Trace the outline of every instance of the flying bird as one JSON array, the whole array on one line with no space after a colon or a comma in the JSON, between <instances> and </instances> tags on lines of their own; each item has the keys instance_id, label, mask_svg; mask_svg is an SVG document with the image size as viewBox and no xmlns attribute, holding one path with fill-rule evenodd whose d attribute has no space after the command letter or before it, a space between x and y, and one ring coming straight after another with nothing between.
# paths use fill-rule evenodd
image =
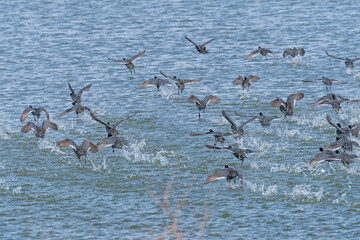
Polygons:
<instances>
[{"instance_id":1,"label":"flying bird","mask_svg":"<svg viewBox=\"0 0 360 240\"><path fill-rule=\"evenodd\" d=\"M175 82L175 85L176 83L178 89L178 93L179 95L182 94L182 93L185 88L185 84L189 84L198 82L202 80L202 78L199 78L191 80L184 80L180 79L175 76L171 77L166 75L162 72L160 71L161 74L165 77L170 79Z\"/></svg>"},{"instance_id":2,"label":"flying bird","mask_svg":"<svg viewBox=\"0 0 360 240\"><path fill-rule=\"evenodd\" d=\"M226 147L219 147L210 145L206 145L204 146L210 149L213 149L222 150L230 152L234 155L234 157L242 161L242 165L244 161L244 159L248 156L246 155L258 153L262 152L260 151L255 151L248 149L242 149L230 146Z\"/></svg>"},{"instance_id":3,"label":"flying bird","mask_svg":"<svg viewBox=\"0 0 360 240\"><path fill-rule=\"evenodd\" d=\"M165 85L169 85L175 88L174 86L169 80L165 79L161 79L156 76L154 78L150 79L147 80L140 84L139 88L143 88L147 86L156 86L158 91L159 91L160 87Z\"/></svg>"},{"instance_id":4,"label":"flying bird","mask_svg":"<svg viewBox=\"0 0 360 240\"><path fill-rule=\"evenodd\" d=\"M108 57L108 59L113 61L115 62L119 62L124 64L129 70L132 75L133 71L135 74L135 65L132 63L136 60L146 52L146 50L143 51L134 56L129 59L124 58L121 60L112 59Z\"/></svg>"},{"instance_id":5,"label":"flying bird","mask_svg":"<svg viewBox=\"0 0 360 240\"><path fill-rule=\"evenodd\" d=\"M32 122L29 122L21 128L21 131L25 133L30 132L28 131L32 130L37 138L44 138L45 136L45 134L49 128L50 128L56 131L58 130L58 126L54 123L49 121L43 121L42 125L40 126L37 125Z\"/></svg>"},{"instance_id":6,"label":"flying bird","mask_svg":"<svg viewBox=\"0 0 360 240\"><path fill-rule=\"evenodd\" d=\"M193 45L194 43L196 50L200 53L204 53L202 54L208 53L207 48L206 50L206 45L213 41L216 38L210 39L210 40L206 42L201 45L199 45L194 42L187 37L185 35L185 39L186 39L192 43Z\"/></svg>"},{"instance_id":7,"label":"flying bird","mask_svg":"<svg viewBox=\"0 0 360 240\"><path fill-rule=\"evenodd\" d=\"M322 79L308 80L301 80L304 82L311 82L322 81L326 87L327 92L331 91L331 87L334 81L335 82L342 84L347 84L347 82L342 82L334 79L330 79L325 77L320 78Z\"/></svg>"},{"instance_id":8,"label":"flying bird","mask_svg":"<svg viewBox=\"0 0 360 240\"><path fill-rule=\"evenodd\" d=\"M231 127L234 138L242 137L244 134L244 126L249 123L255 120L257 118L255 117L254 117L245 122L238 126L230 117L223 109L222 113L225 118L231 125Z\"/></svg>"},{"instance_id":9,"label":"flying bird","mask_svg":"<svg viewBox=\"0 0 360 240\"><path fill-rule=\"evenodd\" d=\"M299 56L304 56L305 54L305 50L302 48L296 49L298 48L292 47L294 48L287 48L283 53L283 57L285 57L289 55L290 56L294 58L294 57Z\"/></svg>"},{"instance_id":10,"label":"flying bird","mask_svg":"<svg viewBox=\"0 0 360 240\"><path fill-rule=\"evenodd\" d=\"M56 116L56 117L60 117L70 113L73 112L75 112L78 118L78 114L79 114L85 111L85 110L89 112L91 112L91 111L88 107L84 106L83 106L79 103L77 104L73 102L73 107L70 108L65 110L64 112L57 115Z\"/></svg>"},{"instance_id":11,"label":"flying bird","mask_svg":"<svg viewBox=\"0 0 360 240\"><path fill-rule=\"evenodd\" d=\"M359 61L360 59L360 58L351 59L347 58L344 58L336 57L332 55L331 55L326 51L325 51L327 55L333 58L337 59L341 61L344 61L346 67L352 69L354 68L354 62Z\"/></svg>"},{"instance_id":12,"label":"flying bird","mask_svg":"<svg viewBox=\"0 0 360 240\"><path fill-rule=\"evenodd\" d=\"M269 127L271 125L271 121L273 120L282 119L282 117L272 116L266 116L262 114L264 113L260 112L258 116L247 116L239 114L236 112L234 113L237 115L243 117L253 118L258 119L262 127Z\"/></svg>"},{"instance_id":13,"label":"flying bird","mask_svg":"<svg viewBox=\"0 0 360 240\"><path fill-rule=\"evenodd\" d=\"M62 147L72 147L79 161L82 156L85 156L84 160L86 165L86 157L87 153L89 150L94 153L96 153L98 150L96 146L92 142L88 140L84 140L81 145L77 145L72 139L64 139L66 140L59 141L57 142L57 146Z\"/></svg>"},{"instance_id":14,"label":"flying bird","mask_svg":"<svg viewBox=\"0 0 360 240\"><path fill-rule=\"evenodd\" d=\"M111 136L103 139L99 142L96 145L98 151L102 149L108 147L112 147L113 149L113 153L115 150L115 148L122 149L123 147L128 145L128 144L127 140L123 137L115 136Z\"/></svg>"},{"instance_id":15,"label":"flying bird","mask_svg":"<svg viewBox=\"0 0 360 240\"><path fill-rule=\"evenodd\" d=\"M94 113L90 112L90 116L96 121L104 125L108 134L108 137L119 135L119 133L116 129L118 126L122 124L129 119L136 115L137 114L135 114L128 116L125 117L119 121L114 124L111 125L109 122L105 123L105 122L97 118Z\"/></svg>"},{"instance_id":16,"label":"flying bird","mask_svg":"<svg viewBox=\"0 0 360 240\"><path fill-rule=\"evenodd\" d=\"M20 120L22 122L27 118L30 113L34 116L34 121L38 124L39 119L42 111L43 112L44 112L46 116L48 121L49 121L49 114L46 110L45 108L41 107L35 108L31 106L30 106L26 108L25 108L21 115Z\"/></svg>"},{"instance_id":17,"label":"flying bird","mask_svg":"<svg viewBox=\"0 0 360 240\"><path fill-rule=\"evenodd\" d=\"M219 179L226 178L226 179L230 185L232 179L234 182L235 183L237 179L241 181L242 185L243 183L243 176L240 170L232 169L234 168L228 167L226 164L225 168L221 169L215 169L206 180L204 184L206 184L214 181Z\"/></svg>"},{"instance_id":18,"label":"flying bird","mask_svg":"<svg viewBox=\"0 0 360 240\"><path fill-rule=\"evenodd\" d=\"M274 56L274 54L268 49L263 48L259 46L257 50L255 50L248 55L245 59L247 60L259 54L262 56L265 56L266 58L267 54L270 54Z\"/></svg>"},{"instance_id":19,"label":"flying bird","mask_svg":"<svg viewBox=\"0 0 360 240\"><path fill-rule=\"evenodd\" d=\"M250 82L255 82L259 79L260 79L259 77L254 75L249 75L251 76L246 76L243 78L242 76L238 76L234 81L233 79L233 83L236 85L240 85L239 84L242 86L242 90L245 90L246 88L247 92L250 86L251 86Z\"/></svg>"},{"instance_id":20,"label":"flying bird","mask_svg":"<svg viewBox=\"0 0 360 240\"><path fill-rule=\"evenodd\" d=\"M281 112L283 113L285 117L288 116L293 116L293 113L296 101L301 99L305 96L304 95L303 93L294 93L296 94L292 94L287 97L287 101L286 102L279 98L277 98L270 102L271 105L275 107L279 107Z\"/></svg>"},{"instance_id":21,"label":"flying bird","mask_svg":"<svg viewBox=\"0 0 360 240\"><path fill-rule=\"evenodd\" d=\"M199 100L195 95L191 95L188 99L187 101L191 103L196 103L196 105L199 111L199 120L200 118L200 111L203 110L204 110L205 113L205 110L207 106L210 102L217 104L220 100L218 97L211 95L207 95L203 100Z\"/></svg>"},{"instance_id":22,"label":"flying bird","mask_svg":"<svg viewBox=\"0 0 360 240\"><path fill-rule=\"evenodd\" d=\"M224 143L225 139L224 136L231 136L234 134L227 132L224 133L220 132L216 131L218 132L216 132L211 129L210 128L209 132L203 133L191 133L190 136L194 136L207 135L213 135L215 139L215 141L214 145L216 145L218 142L223 143Z\"/></svg>"},{"instance_id":23,"label":"flying bird","mask_svg":"<svg viewBox=\"0 0 360 240\"><path fill-rule=\"evenodd\" d=\"M92 84L90 84L81 89L78 93L75 93L75 92L71 86L71 85L68 81L68 85L71 92L70 95L72 99L72 101L76 104L81 103L81 98L84 91L88 91L90 88Z\"/></svg>"}]
</instances>

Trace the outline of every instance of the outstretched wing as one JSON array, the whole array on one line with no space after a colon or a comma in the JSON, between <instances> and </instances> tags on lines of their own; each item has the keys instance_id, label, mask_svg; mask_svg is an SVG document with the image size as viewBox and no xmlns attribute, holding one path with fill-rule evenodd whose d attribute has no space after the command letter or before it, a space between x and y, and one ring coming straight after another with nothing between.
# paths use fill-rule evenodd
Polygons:
<instances>
[{"instance_id":1,"label":"outstretched wing","mask_svg":"<svg viewBox=\"0 0 360 240\"><path fill-rule=\"evenodd\" d=\"M185 36L185 40L186 39L193 44L198 48L200 48L200 46L198 45L190 39L189 38Z\"/></svg>"},{"instance_id":2,"label":"outstretched wing","mask_svg":"<svg viewBox=\"0 0 360 240\"><path fill-rule=\"evenodd\" d=\"M235 125L236 127L236 123L232 121L232 120L227 113L223 110L222 113L226 120L230 122L231 125Z\"/></svg>"},{"instance_id":3,"label":"outstretched wing","mask_svg":"<svg viewBox=\"0 0 360 240\"><path fill-rule=\"evenodd\" d=\"M72 94L71 97L73 101L77 100L75 99L76 93L75 92L71 86L71 85L68 81L68 85L70 90Z\"/></svg>"},{"instance_id":4,"label":"outstretched wing","mask_svg":"<svg viewBox=\"0 0 360 240\"><path fill-rule=\"evenodd\" d=\"M214 181L219 179L226 178L228 176L229 172L229 170L225 168L223 169L215 169L206 180L205 183L206 184Z\"/></svg>"},{"instance_id":5,"label":"outstretched wing","mask_svg":"<svg viewBox=\"0 0 360 240\"><path fill-rule=\"evenodd\" d=\"M124 62L124 60L120 60L114 59L108 57L108 61L109 60L116 62L120 62L121 63L126 64L129 63L125 60Z\"/></svg>"},{"instance_id":6,"label":"outstretched wing","mask_svg":"<svg viewBox=\"0 0 360 240\"><path fill-rule=\"evenodd\" d=\"M64 112L57 115L56 116L56 117L60 117L75 111L75 107L71 107L73 108L70 108L64 111Z\"/></svg>"},{"instance_id":7,"label":"outstretched wing","mask_svg":"<svg viewBox=\"0 0 360 240\"><path fill-rule=\"evenodd\" d=\"M49 114L45 108L41 107L39 109L40 113L42 110L45 114L47 118L48 121L49 119Z\"/></svg>"},{"instance_id":8,"label":"outstretched wing","mask_svg":"<svg viewBox=\"0 0 360 240\"><path fill-rule=\"evenodd\" d=\"M28 114L32 112L33 110L34 112L34 109L29 107L28 107L26 108L25 108L21 115L20 119L22 123L26 118L27 118Z\"/></svg>"},{"instance_id":9,"label":"outstretched wing","mask_svg":"<svg viewBox=\"0 0 360 240\"><path fill-rule=\"evenodd\" d=\"M287 103L291 105L291 106L295 106L296 101L301 99L305 96L304 95L303 93L297 93L289 95L287 99Z\"/></svg>"},{"instance_id":10,"label":"outstretched wing","mask_svg":"<svg viewBox=\"0 0 360 240\"><path fill-rule=\"evenodd\" d=\"M193 103L198 102L196 103L200 104L200 100L194 95L191 95L187 100L188 102Z\"/></svg>"},{"instance_id":11,"label":"outstretched wing","mask_svg":"<svg viewBox=\"0 0 360 240\"><path fill-rule=\"evenodd\" d=\"M254 75L250 75L249 78L250 82L255 82L259 79L261 78L259 77Z\"/></svg>"},{"instance_id":12,"label":"outstretched wing","mask_svg":"<svg viewBox=\"0 0 360 240\"><path fill-rule=\"evenodd\" d=\"M214 37L213 39L211 39L208 41L202 44L201 47L204 47L215 39Z\"/></svg>"},{"instance_id":13,"label":"outstretched wing","mask_svg":"<svg viewBox=\"0 0 360 240\"><path fill-rule=\"evenodd\" d=\"M37 131L37 127L33 122L29 122L21 128L21 131L25 133L26 133L31 130L33 130L35 132Z\"/></svg>"},{"instance_id":14,"label":"outstretched wing","mask_svg":"<svg viewBox=\"0 0 360 240\"><path fill-rule=\"evenodd\" d=\"M207 95L203 100L203 101L206 105L210 103L211 102L216 104L221 100L217 97L212 95Z\"/></svg>"},{"instance_id":15,"label":"outstretched wing","mask_svg":"<svg viewBox=\"0 0 360 240\"><path fill-rule=\"evenodd\" d=\"M143 55L146 51L145 49L144 51L143 51L132 57L131 57L129 61L132 62L133 62L138 58Z\"/></svg>"},{"instance_id":16,"label":"outstretched wing","mask_svg":"<svg viewBox=\"0 0 360 240\"><path fill-rule=\"evenodd\" d=\"M78 147L76 143L71 139L64 139L66 140L59 141L57 142L57 146L62 147L69 147L69 146L76 150Z\"/></svg>"},{"instance_id":17,"label":"outstretched wing","mask_svg":"<svg viewBox=\"0 0 360 240\"><path fill-rule=\"evenodd\" d=\"M258 117L256 116L255 116L250 119L246 121L240 125L241 128L245 126L247 124L253 121Z\"/></svg>"},{"instance_id":18,"label":"outstretched wing","mask_svg":"<svg viewBox=\"0 0 360 240\"><path fill-rule=\"evenodd\" d=\"M202 77L199 77L201 78L190 80L184 80L182 81L186 84L189 84L201 81L202 79Z\"/></svg>"},{"instance_id":19,"label":"outstretched wing","mask_svg":"<svg viewBox=\"0 0 360 240\"><path fill-rule=\"evenodd\" d=\"M298 49L298 53L300 56L304 56L305 54L305 50L302 48L300 48Z\"/></svg>"},{"instance_id":20,"label":"outstretched wing","mask_svg":"<svg viewBox=\"0 0 360 240\"><path fill-rule=\"evenodd\" d=\"M258 49L254 51L249 54L245 59L247 60L259 54L260 52L260 50Z\"/></svg>"},{"instance_id":21,"label":"outstretched wing","mask_svg":"<svg viewBox=\"0 0 360 240\"><path fill-rule=\"evenodd\" d=\"M81 97L83 92L84 91L88 91L90 88L92 84L90 84L86 86L79 91L78 96Z\"/></svg>"},{"instance_id":22,"label":"outstretched wing","mask_svg":"<svg viewBox=\"0 0 360 240\"><path fill-rule=\"evenodd\" d=\"M292 54L290 53L294 50L290 48L287 48L283 53L283 57L285 57L290 54Z\"/></svg>"},{"instance_id":23,"label":"outstretched wing","mask_svg":"<svg viewBox=\"0 0 360 240\"><path fill-rule=\"evenodd\" d=\"M345 59L344 58L336 57L332 55L331 55L326 51L325 51L327 55L333 58L343 61L345 61Z\"/></svg>"},{"instance_id":24,"label":"outstretched wing","mask_svg":"<svg viewBox=\"0 0 360 240\"><path fill-rule=\"evenodd\" d=\"M326 119L330 125L334 127L341 132L343 132L343 130L333 122L332 121L331 117L328 115L326 115Z\"/></svg>"},{"instance_id":25,"label":"outstretched wing","mask_svg":"<svg viewBox=\"0 0 360 240\"><path fill-rule=\"evenodd\" d=\"M237 78L233 80L233 83L236 85L242 84L243 82L243 77L242 76L238 76Z\"/></svg>"},{"instance_id":26,"label":"outstretched wing","mask_svg":"<svg viewBox=\"0 0 360 240\"><path fill-rule=\"evenodd\" d=\"M136 112L135 114L128 116L124 117L124 118L113 125L111 126L114 128L115 128L122 124L129 119L136 115Z\"/></svg>"},{"instance_id":27,"label":"outstretched wing","mask_svg":"<svg viewBox=\"0 0 360 240\"><path fill-rule=\"evenodd\" d=\"M43 121L42 126L42 127L45 131L45 133L48 129L49 128L50 128L57 131L58 130L58 126L54 123L49 121Z\"/></svg>"},{"instance_id":28,"label":"outstretched wing","mask_svg":"<svg viewBox=\"0 0 360 240\"><path fill-rule=\"evenodd\" d=\"M280 107L281 105L285 106L285 102L281 99L279 98L277 98L270 102L270 104L274 107Z\"/></svg>"},{"instance_id":29,"label":"outstretched wing","mask_svg":"<svg viewBox=\"0 0 360 240\"><path fill-rule=\"evenodd\" d=\"M96 121L106 126L107 127L111 128L111 126L97 118L93 112L92 114L91 110L89 113L92 118Z\"/></svg>"}]
</instances>

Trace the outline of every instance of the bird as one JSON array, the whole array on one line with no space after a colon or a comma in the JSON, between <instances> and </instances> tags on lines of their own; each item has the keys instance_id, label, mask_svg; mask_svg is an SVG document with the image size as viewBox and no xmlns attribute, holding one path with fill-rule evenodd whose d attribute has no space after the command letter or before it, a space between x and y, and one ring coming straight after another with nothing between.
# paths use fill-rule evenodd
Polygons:
<instances>
[{"instance_id":1,"label":"bird","mask_svg":"<svg viewBox=\"0 0 360 240\"><path fill-rule=\"evenodd\" d=\"M238 76L235 80L234 78L233 82L236 86L237 85L241 84L242 88L242 90L245 90L246 88L247 92L250 86L251 86L250 82L256 82L259 78L260 80L260 77L253 75L249 75L251 76L246 76L243 78L242 76Z\"/></svg>"},{"instance_id":2,"label":"bird","mask_svg":"<svg viewBox=\"0 0 360 240\"><path fill-rule=\"evenodd\" d=\"M174 86L169 80L165 79L161 79L156 76L154 78L150 79L147 80L141 83L139 87L142 88L146 87L147 86L156 86L158 91L159 91L160 87L166 85L170 85L174 88L175 88Z\"/></svg>"},{"instance_id":3,"label":"bird","mask_svg":"<svg viewBox=\"0 0 360 240\"><path fill-rule=\"evenodd\" d=\"M191 42L191 43L195 45L195 47L198 52L203 54L208 53L207 48L206 50L206 45L213 41L216 38L213 38L206 42L201 45L199 45L192 41L192 40L185 36L185 40L186 39Z\"/></svg>"},{"instance_id":4,"label":"bird","mask_svg":"<svg viewBox=\"0 0 360 240\"><path fill-rule=\"evenodd\" d=\"M322 79L308 80L301 80L304 82L310 82L321 81L325 84L327 92L329 92L329 88L330 90L331 92L331 87L334 81L335 82L342 84L346 84L349 82L342 82L334 79L330 79L325 77L320 78Z\"/></svg>"},{"instance_id":5,"label":"bird","mask_svg":"<svg viewBox=\"0 0 360 240\"><path fill-rule=\"evenodd\" d=\"M356 142L351 140L346 136L341 136L343 137L336 137L336 141L332 143L324 149L327 150L337 150L341 148L342 148L346 151L353 151L353 148L356 147L359 149L360 149L360 145Z\"/></svg>"},{"instance_id":6,"label":"bird","mask_svg":"<svg viewBox=\"0 0 360 240\"><path fill-rule=\"evenodd\" d=\"M123 118L119 121L114 124L111 125L109 122L106 123L97 118L93 112L89 112L90 116L96 121L104 125L108 134L108 138L109 137L115 136L120 134L119 133L116 129L118 126L122 124L127 120L131 118L137 114L133 114L129 116L127 116Z\"/></svg>"},{"instance_id":7,"label":"bird","mask_svg":"<svg viewBox=\"0 0 360 240\"><path fill-rule=\"evenodd\" d=\"M113 61L115 62L119 62L124 64L129 70L132 75L133 71L135 74L135 65L133 63L136 59L143 55L146 51L146 50L143 51L134 56L129 59L123 58L122 60L118 60L114 59L108 57L108 59Z\"/></svg>"},{"instance_id":8,"label":"bird","mask_svg":"<svg viewBox=\"0 0 360 240\"><path fill-rule=\"evenodd\" d=\"M206 108L209 103L211 102L216 104L219 103L220 99L218 97L211 95L209 95L205 96L203 100L199 100L195 95L191 95L188 99L187 101L191 103L196 103L196 105L199 111L199 120L200 118L200 111L203 110L205 111Z\"/></svg>"},{"instance_id":9,"label":"bird","mask_svg":"<svg viewBox=\"0 0 360 240\"><path fill-rule=\"evenodd\" d=\"M327 120L329 124L335 128L336 128L336 135L340 137L346 136L346 137L350 136L351 133L352 135L351 129L351 125L349 128L348 126L342 127L343 126L339 123L335 124L332 120L330 116L326 115L326 120Z\"/></svg>"},{"instance_id":10,"label":"bird","mask_svg":"<svg viewBox=\"0 0 360 240\"><path fill-rule=\"evenodd\" d=\"M185 88L185 84L189 84L201 81L202 79L203 78L199 78L191 80L184 80L180 79L175 76L171 77L166 75L162 72L160 71L161 74L165 77L170 79L175 82L175 85L176 83L178 89L178 93L179 95L182 94L182 93Z\"/></svg>"},{"instance_id":11,"label":"bird","mask_svg":"<svg viewBox=\"0 0 360 240\"><path fill-rule=\"evenodd\" d=\"M244 129L243 129L245 125L255 120L257 118L255 117L254 117L245 122L238 126L230 117L223 109L222 113L225 118L231 125L232 132L235 139L244 135Z\"/></svg>"},{"instance_id":12,"label":"bird","mask_svg":"<svg viewBox=\"0 0 360 240\"><path fill-rule=\"evenodd\" d=\"M239 116L253 118L258 119L262 127L268 127L272 124L270 122L273 120L282 119L282 117L272 116L266 116L262 114L264 113L260 112L258 116L247 116L239 114L236 111L235 114Z\"/></svg>"},{"instance_id":13,"label":"bird","mask_svg":"<svg viewBox=\"0 0 360 240\"><path fill-rule=\"evenodd\" d=\"M287 101L286 102L279 98L277 98L270 102L271 105L275 107L280 107L280 111L284 114L285 118L287 116L293 116L293 113L296 101L301 99L305 96L304 95L303 93L294 93L296 94L292 94L287 97Z\"/></svg>"},{"instance_id":14,"label":"bird","mask_svg":"<svg viewBox=\"0 0 360 240\"><path fill-rule=\"evenodd\" d=\"M232 153L235 157L236 158L242 161L242 165L244 161L244 159L248 156L246 155L258 153L262 152L260 151L255 151L248 149L242 149L230 146L226 147L219 147L210 145L206 145L204 146L210 149L224 150Z\"/></svg>"},{"instance_id":15,"label":"bird","mask_svg":"<svg viewBox=\"0 0 360 240\"><path fill-rule=\"evenodd\" d=\"M341 108L341 103L346 102L350 103L353 102L359 102L360 100L352 100L342 97L342 96L331 93L328 94L322 97L316 101L307 105L310 107L327 104L331 105L332 107L336 112L340 110Z\"/></svg>"},{"instance_id":16,"label":"bird","mask_svg":"<svg viewBox=\"0 0 360 240\"><path fill-rule=\"evenodd\" d=\"M299 56L304 56L305 54L305 50L302 48L296 49L298 48L292 47L294 48L287 48L283 53L283 57L285 57L289 55L290 56L294 58L294 57Z\"/></svg>"},{"instance_id":17,"label":"bird","mask_svg":"<svg viewBox=\"0 0 360 240\"><path fill-rule=\"evenodd\" d=\"M37 138L44 138L45 136L45 134L49 128L50 128L56 131L58 130L58 126L54 123L46 120L42 122L41 126L39 126L32 122L29 122L21 128L21 131L25 133L26 133L31 130L32 130Z\"/></svg>"},{"instance_id":18,"label":"bird","mask_svg":"<svg viewBox=\"0 0 360 240\"><path fill-rule=\"evenodd\" d=\"M75 112L78 118L78 114L79 114L85 111L86 109L88 112L92 112L91 111L88 107L84 106L83 106L79 103L77 104L73 102L73 107L70 108L65 110L64 112L57 115L56 116L56 117L60 117L70 113L73 112Z\"/></svg>"},{"instance_id":19,"label":"bird","mask_svg":"<svg viewBox=\"0 0 360 240\"><path fill-rule=\"evenodd\" d=\"M225 165L225 168L221 169L215 169L206 180L204 184L206 184L214 181L219 179L226 178L226 179L230 185L232 179L233 181L234 179L234 184L238 178L241 182L242 185L243 183L243 176L240 170L237 170Z\"/></svg>"},{"instance_id":20,"label":"bird","mask_svg":"<svg viewBox=\"0 0 360 240\"><path fill-rule=\"evenodd\" d=\"M313 167L318 164L325 161L341 161L340 158L336 158L339 151L325 150L323 148L319 148L319 150L320 152L315 155L309 162L308 168L309 167Z\"/></svg>"},{"instance_id":21,"label":"bird","mask_svg":"<svg viewBox=\"0 0 360 240\"><path fill-rule=\"evenodd\" d=\"M211 129L210 128L209 132L203 133L191 133L190 136L208 135L213 135L215 139L215 141L214 145L216 145L218 142L223 143L224 143L225 139L224 136L230 136L234 134L227 132L224 133L216 131L218 132L216 132Z\"/></svg>"},{"instance_id":22,"label":"bird","mask_svg":"<svg viewBox=\"0 0 360 240\"><path fill-rule=\"evenodd\" d=\"M109 136L111 137L104 138L97 143L96 146L98 151L104 148L108 147L112 147L114 153L115 148L117 148L122 149L123 147L128 145L128 144L127 140L123 137L115 136Z\"/></svg>"},{"instance_id":23,"label":"bird","mask_svg":"<svg viewBox=\"0 0 360 240\"><path fill-rule=\"evenodd\" d=\"M332 55L331 55L326 51L325 51L327 55L333 58L337 59L341 61L344 61L346 67L352 69L354 68L354 62L359 61L360 59L360 58L351 59L347 58L344 58L336 57Z\"/></svg>"},{"instance_id":24,"label":"bird","mask_svg":"<svg viewBox=\"0 0 360 240\"><path fill-rule=\"evenodd\" d=\"M360 130L360 123L349 125L351 124L347 124L342 120L341 120L346 127L347 128L348 128L352 136L357 137L359 136Z\"/></svg>"},{"instance_id":25,"label":"bird","mask_svg":"<svg viewBox=\"0 0 360 240\"><path fill-rule=\"evenodd\" d=\"M83 140L82 144L79 146L71 139L64 139L66 140L59 141L57 142L57 146L62 147L72 147L79 161L82 156L85 156L84 160L86 165L86 157L87 153L89 150L93 153L96 153L98 150L96 146L91 141L87 140Z\"/></svg>"},{"instance_id":26,"label":"bird","mask_svg":"<svg viewBox=\"0 0 360 240\"><path fill-rule=\"evenodd\" d=\"M266 58L267 54L270 54L274 56L274 54L268 49L263 48L259 46L258 49L255 50L248 55L245 59L247 60L259 54L261 54L261 56L265 56Z\"/></svg>"},{"instance_id":27,"label":"bird","mask_svg":"<svg viewBox=\"0 0 360 240\"><path fill-rule=\"evenodd\" d=\"M20 120L22 122L27 118L28 114L32 113L34 117L34 121L38 124L39 119L42 111L43 112L44 112L46 116L48 121L49 121L49 114L45 108L41 107L35 108L31 106L25 108L21 115Z\"/></svg>"},{"instance_id":28,"label":"bird","mask_svg":"<svg viewBox=\"0 0 360 240\"><path fill-rule=\"evenodd\" d=\"M90 84L81 89L76 95L75 91L72 88L70 83L68 81L68 85L71 92L70 95L72 99L73 102L77 104L80 103L81 103L81 98L84 91L88 91L90 88L92 84Z\"/></svg>"}]
</instances>

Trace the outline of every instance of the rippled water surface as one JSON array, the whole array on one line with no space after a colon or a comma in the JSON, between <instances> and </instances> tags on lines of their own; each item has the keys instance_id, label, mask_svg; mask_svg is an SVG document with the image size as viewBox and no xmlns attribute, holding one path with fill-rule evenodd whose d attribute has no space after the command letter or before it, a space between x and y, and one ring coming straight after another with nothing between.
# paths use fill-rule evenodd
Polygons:
<instances>
[{"instance_id":1,"label":"rippled water surface","mask_svg":"<svg viewBox=\"0 0 360 240\"><path fill-rule=\"evenodd\" d=\"M360 58L360 16L356 1L316 1L312 4L293 1L109 1L4 1L0 10L0 77L1 83L0 104L0 239L141 239L146 238L225 239L360 239L360 233L360 162L356 161L348 168L336 163L324 163L312 169L305 168L317 151L335 140L335 129L326 122L326 114L353 124L359 122L359 103L344 103L338 114L328 105L309 108L308 104L326 94L325 86L321 82L304 84L301 80L328 77L349 83L332 85L333 92L351 99L359 99L360 62L356 62L353 70L346 68L343 62L326 56L325 51L338 57ZM213 136L190 136L190 133L203 133L211 130L227 132L232 130L220 111L225 110L239 124L247 119L234 114L255 115L259 113L281 116L280 110L268 104L276 97L285 98L294 92L303 92L306 96L296 103L295 116L275 121L270 128L263 129L257 120L246 126L244 138L236 140L230 135L221 146L238 146L263 152L247 156L243 164L228 152L212 150L203 146L213 144ZM67 82L77 91L91 82L91 89L83 94L83 103L101 119L114 123L126 115L137 114L117 129L129 142L127 149L113 151L110 147L87 155L87 164L77 159L71 148L58 148L56 141L70 138L79 144L85 139L97 142L106 136L105 128L86 114L54 117L72 105ZM28 105L44 107L50 112L50 120L59 125L59 131L48 130L45 139L35 139L33 132L21 133L20 129L32 116L22 124L19 119L21 113ZM187 86L181 96L170 85L157 91L155 87L138 88L140 83L159 74L159 71L185 79L204 78L199 82ZM244 183L229 184L223 179L204 186L204 181L213 170L226 165L240 169L244 176ZM199 120L195 104L188 103L187 98L193 94L202 97L210 93L220 98L219 104L210 104ZM144 50L145 54L135 62L136 73L132 74L120 63L109 61L108 57L117 59L128 58ZM231 82L237 77L252 74L261 78L246 92ZM276 57L244 59L259 46L269 48ZM303 47L307 53L301 58L282 58L282 52L289 47ZM198 43L217 38L207 46L209 54L199 54L185 36Z\"/></svg>"}]
</instances>

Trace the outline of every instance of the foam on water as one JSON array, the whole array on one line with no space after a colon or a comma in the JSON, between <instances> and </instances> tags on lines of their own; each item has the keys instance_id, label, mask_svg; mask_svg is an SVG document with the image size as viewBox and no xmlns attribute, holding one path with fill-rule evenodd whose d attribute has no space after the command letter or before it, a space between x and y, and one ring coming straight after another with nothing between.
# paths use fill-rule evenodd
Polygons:
<instances>
[{"instance_id":1,"label":"foam on water","mask_svg":"<svg viewBox=\"0 0 360 240\"><path fill-rule=\"evenodd\" d=\"M324 196L324 191L322 187L314 187L310 185L306 185L302 184L303 185L296 185L292 190L292 192L288 195L294 200L299 200L302 202L311 202L315 201L319 202Z\"/></svg>"},{"instance_id":2,"label":"foam on water","mask_svg":"<svg viewBox=\"0 0 360 240\"><path fill-rule=\"evenodd\" d=\"M257 192L261 193L261 194L266 196L277 195L278 191L278 185L274 184L275 185L268 185L266 186L264 182L257 183L253 183L249 181L244 180L244 184L249 190L253 192Z\"/></svg>"}]
</instances>

